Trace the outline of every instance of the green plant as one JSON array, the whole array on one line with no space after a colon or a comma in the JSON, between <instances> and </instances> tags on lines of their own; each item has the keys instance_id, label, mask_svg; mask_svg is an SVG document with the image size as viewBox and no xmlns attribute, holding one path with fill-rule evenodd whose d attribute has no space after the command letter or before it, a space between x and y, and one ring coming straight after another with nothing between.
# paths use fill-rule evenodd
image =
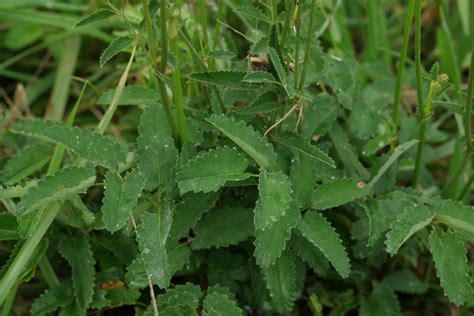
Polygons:
<instances>
[{"instance_id":1,"label":"green plant","mask_svg":"<svg viewBox=\"0 0 474 316\"><path fill-rule=\"evenodd\" d=\"M474 79L474 31L468 27L473 14L464 1L436 2L410 0L408 4L394 0L340 1L242 1L192 2L143 0L132 3L74 1L70 3L23 1L0 4L1 25L6 28L0 75L7 78L4 93L7 106L0 113L0 181L0 262L0 314L70 315L105 312L144 315L342 314L399 315L403 312L467 314L474 305L472 293L472 246L474 231L472 201L471 122ZM422 10L439 12L440 21L423 22ZM39 71L27 59L37 61L44 50L49 51ZM445 19L454 6L460 12L452 22ZM407 88L416 88L416 102L407 98ZM409 42L413 18L415 43L412 50ZM393 17L377 16L378 5ZM52 75L37 75L46 68ZM430 41L434 36L438 42L433 48ZM429 74L423 68L433 63Z\"/></svg>"}]
</instances>

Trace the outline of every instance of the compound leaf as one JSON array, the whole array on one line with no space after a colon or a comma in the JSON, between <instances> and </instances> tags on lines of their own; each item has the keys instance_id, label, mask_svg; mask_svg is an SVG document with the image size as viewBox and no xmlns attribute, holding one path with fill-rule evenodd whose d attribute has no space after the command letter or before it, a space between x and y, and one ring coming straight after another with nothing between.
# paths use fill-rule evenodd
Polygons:
<instances>
[{"instance_id":1,"label":"compound leaf","mask_svg":"<svg viewBox=\"0 0 474 316\"><path fill-rule=\"evenodd\" d=\"M350 270L350 262L346 251L338 234L327 220L318 212L312 211L308 211L299 223L298 226L299 231L314 245L320 250L331 263L338 273L344 278L348 277Z\"/></svg>"},{"instance_id":2,"label":"compound leaf","mask_svg":"<svg viewBox=\"0 0 474 316\"><path fill-rule=\"evenodd\" d=\"M94 268L95 262L89 241L84 235L78 234L73 238L65 237L60 240L59 246L59 250L61 254L68 262L72 270L72 278L74 290L77 302L81 308L87 308L92 301L94 292L95 269Z\"/></svg>"},{"instance_id":3,"label":"compound leaf","mask_svg":"<svg viewBox=\"0 0 474 316\"><path fill-rule=\"evenodd\" d=\"M340 179L332 182L319 185L313 193L311 205L313 209L320 210L324 210L346 204L358 198L364 197L370 193L370 189L364 182L353 179Z\"/></svg>"},{"instance_id":4,"label":"compound leaf","mask_svg":"<svg viewBox=\"0 0 474 316\"><path fill-rule=\"evenodd\" d=\"M462 240L454 232L437 232L433 231L430 236L430 246L437 273L442 285L449 300L458 306L462 305L470 296L471 290L471 283L467 261L466 251Z\"/></svg>"},{"instance_id":5,"label":"compound leaf","mask_svg":"<svg viewBox=\"0 0 474 316\"><path fill-rule=\"evenodd\" d=\"M248 160L236 150L227 147L210 150L207 152L196 157L183 166L176 176L181 193L185 193L190 191L197 192L208 192L217 191L227 181L236 181L248 178L249 174L244 172L248 166Z\"/></svg>"},{"instance_id":6,"label":"compound leaf","mask_svg":"<svg viewBox=\"0 0 474 316\"><path fill-rule=\"evenodd\" d=\"M109 170L106 175L104 183L105 189L102 210L102 220L105 224L105 228L110 232L114 232L122 228L131 214L144 187L144 176L138 170L134 169L123 178L115 171Z\"/></svg>"},{"instance_id":7,"label":"compound leaf","mask_svg":"<svg viewBox=\"0 0 474 316\"><path fill-rule=\"evenodd\" d=\"M238 145L240 148L256 161L259 166L266 168L270 168L274 166L277 157L271 144L261 135L251 127L246 125L243 121L236 121L232 118L224 115L215 115L210 118L207 121Z\"/></svg>"},{"instance_id":8,"label":"compound leaf","mask_svg":"<svg viewBox=\"0 0 474 316\"><path fill-rule=\"evenodd\" d=\"M20 202L17 206L17 217L39 208L45 206L50 203L57 200L67 198L78 193L82 193L94 183L96 178L94 168L83 168L71 167L57 171L53 175L47 176L43 179L37 182L35 186L29 188L26 194L22 198Z\"/></svg>"},{"instance_id":9,"label":"compound leaf","mask_svg":"<svg viewBox=\"0 0 474 316\"><path fill-rule=\"evenodd\" d=\"M215 209L208 212L203 217L198 223L193 230L195 237L191 245L195 249L205 249L213 247L226 247L243 241L253 234L254 229L253 224L253 215L251 210L246 209L239 207L224 207L219 209Z\"/></svg>"}]
</instances>

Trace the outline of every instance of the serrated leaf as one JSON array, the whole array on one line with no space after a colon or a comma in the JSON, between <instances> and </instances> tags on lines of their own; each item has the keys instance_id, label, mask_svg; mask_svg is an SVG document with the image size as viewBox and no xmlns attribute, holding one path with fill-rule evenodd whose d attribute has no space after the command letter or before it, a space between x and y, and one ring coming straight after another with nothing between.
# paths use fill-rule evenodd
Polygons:
<instances>
[{"instance_id":1,"label":"serrated leaf","mask_svg":"<svg viewBox=\"0 0 474 316\"><path fill-rule=\"evenodd\" d=\"M168 203L161 203L158 214L154 213L145 212L142 218L141 224L137 227L136 236L141 254L146 268L152 279L155 284L162 288L168 287L171 277L167 251L166 250L166 241L168 237L172 221L171 209Z\"/></svg>"},{"instance_id":2,"label":"serrated leaf","mask_svg":"<svg viewBox=\"0 0 474 316\"><path fill-rule=\"evenodd\" d=\"M296 135L289 133L285 133L281 135L274 137L276 141L289 148L305 155L311 158L319 161L333 168L337 167L336 166L334 160L327 154L323 151L317 147L312 145L304 139Z\"/></svg>"},{"instance_id":3,"label":"serrated leaf","mask_svg":"<svg viewBox=\"0 0 474 316\"><path fill-rule=\"evenodd\" d=\"M400 305L396 296L388 287L382 286L378 286L371 294L368 299L362 300L359 311L359 316L375 316L384 315L391 316L397 316L401 315L401 310Z\"/></svg>"},{"instance_id":4,"label":"serrated leaf","mask_svg":"<svg viewBox=\"0 0 474 316\"><path fill-rule=\"evenodd\" d=\"M309 205L311 200L312 195L316 182L316 165L315 161L311 158L305 155L295 151L293 158L291 162L290 173L290 180L294 193L293 195L295 200L301 207Z\"/></svg>"},{"instance_id":5,"label":"serrated leaf","mask_svg":"<svg viewBox=\"0 0 474 316\"><path fill-rule=\"evenodd\" d=\"M462 240L454 232L439 232L433 231L430 236L430 246L438 277L445 292L451 302L460 307L469 297L471 292L471 283L467 261L466 251Z\"/></svg>"},{"instance_id":6,"label":"serrated leaf","mask_svg":"<svg viewBox=\"0 0 474 316\"><path fill-rule=\"evenodd\" d=\"M24 185L20 185L20 184L17 185L4 188L0 186L0 198L12 198L21 197L25 194L27 193L28 189L36 185L38 181L39 180L31 180Z\"/></svg>"},{"instance_id":7,"label":"serrated leaf","mask_svg":"<svg viewBox=\"0 0 474 316\"><path fill-rule=\"evenodd\" d=\"M226 294L221 292L214 291L206 296L203 301L203 315L222 316L220 315L233 316L243 315L242 310L236 306L236 302Z\"/></svg>"},{"instance_id":8,"label":"serrated leaf","mask_svg":"<svg viewBox=\"0 0 474 316\"><path fill-rule=\"evenodd\" d=\"M42 132L47 128L59 125L59 123L48 120L36 119L26 119L18 121L10 127L10 131L16 133L27 136L42 137Z\"/></svg>"},{"instance_id":9,"label":"serrated leaf","mask_svg":"<svg viewBox=\"0 0 474 316\"><path fill-rule=\"evenodd\" d=\"M135 169L131 171L123 178L115 171L109 170L106 175L104 183L105 190L104 194L103 205L101 211L103 215L101 220L105 223L105 228L112 233L122 228L131 215L133 207L134 208L143 189L145 180L143 174Z\"/></svg>"},{"instance_id":10,"label":"serrated leaf","mask_svg":"<svg viewBox=\"0 0 474 316\"><path fill-rule=\"evenodd\" d=\"M370 193L370 189L364 182L360 182L354 179L343 179L339 180L335 180L329 183L325 183L317 186L312 196L312 201L311 205L313 209L319 210L323 210L340 206L348 203L358 198L364 197Z\"/></svg>"},{"instance_id":11,"label":"serrated leaf","mask_svg":"<svg viewBox=\"0 0 474 316\"><path fill-rule=\"evenodd\" d=\"M41 180L34 186L28 189L28 191L22 198L20 202L17 206L17 216L21 216L38 208L45 206L54 201L70 197L76 194L81 193L94 184L96 178L94 168L82 168L72 167L57 171L52 176L47 176Z\"/></svg>"},{"instance_id":12,"label":"serrated leaf","mask_svg":"<svg viewBox=\"0 0 474 316\"><path fill-rule=\"evenodd\" d=\"M213 207L218 198L219 194L215 191L210 193L191 193L185 194L182 202L176 206L171 227L169 238L171 240L176 241L187 235L190 229L192 229L202 216L206 212Z\"/></svg>"},{"instance_id":13,"label":"serrated leaf","mask_svg":"<svg viewBox=\"0 0 474 316\"><path fill-rule=\"evenodd\" d=\"M278 103L278 95L273 91L266 91L259 95L248 107L236 109L234 113L241 115L252 115L271 112L276 110L282 107L282 105Z\"/></svg>"},{"instance_id":14,"label":"serrated leaf","mask_svg":"<svg viewBox=\"0 0 474 316\"><path fill-rule=\"evenodd\" d=\"M55 142L62 144L78 155L91 161L107 168L116 168L119 163L125 163L126 155L120 144L109 138L101 134L97 134L89 130L83 129L76 127L71 127L64 125L58 125L47 128L43 131L42 135Z\"/></svg>"},{"instance_id":15,"label":"serrated leaf","mask_svg":"<svg viewBox=\"0 0 474 316\"><path fill-rule=\"evenodd\" d=\"M268 50L268 54L273 65L277 73L279 80L281 84L285 90L288 96L288 97L292 98L294 94L294 90L288 83L288 77L286 72L282 64L279 56L277 52L273 47L269 47Z\"/></svg>"},{"instance_id":16,"label":"serrated leaf","mask_svg":"<svg viewBox=\"0 0 474 316\"><path fill-rule=\"evenodd\" d=\"M0 241L3 240L12 240L19 239L20 237L18 230L18 226L17 222L16 217L8 214L0 214Z\"/></svg>"},{"instance_id":17,"label":"serrated leaf","mask_svg":"<svg viewBox=\"0 0 474 316\"><path fill-rule=\"evenodd\" d=\"M193 230L195 237L191 245L193 249L207 249L213 247L225 247L236 244L247 239L254 232L252 211L241 207L224 207L222 208L212 210L206 213L203 217L197 224Z\"/></svg>"},{"instance_id":18,"label":"serrated leaf","mask_svg":"<svg viewBox=\"0 0 474 316\"><path fill-rule=\"evenodd\" d=\"M282 254L276 261L274 264L267 268L262 268L267 288L270 293L273 305L277 312L284 314L289 314L293 308L294 302L296 298L296 269L294 257L290 250L285 250Z\"/></svg>"},{"instance_id":19,"label":"serrated leaf","mask_svg":"<svg viewBox=\"0 0 474 316\"><path fill-rule=\"evenodd\" d=\"M263 71L254 71L256 72L251 72L246 75L245 76L242 80L242 81L252 83L257 83L272 82L270 83L276 82L276 80L271 73Z\"/></svg>"},{"instance_id":20,"label":"serrated leaf","mask_svg":"<svg viewBox=\"0 0 474 316\"><path fill-rule=\"evenodd\" d=\"M296 253L300 257L311 267L316 274L321 275L325 275L330 266L329 262L321 251L316 247L307 239L299 233L293 233L289 243L291 247Z\"/></svg>"},{"instance_id":21,"label":"serrated leaf","mask_svg":"<svg viewBox=\"0 0 474 316\"><path fill-rule=\"evenodd\" d=\"M214 49L216 50L211 51L208 56L215 59L222 60L231 60L237 56L231 51L218 49Z\"/></svg>"},{"instance_id":22,"label":"serrated leaf","mask_svg":"<svg viewBox=\"0 0 474 316\"><path fill-rule=\"evenodd\" d=\"M429 284L421 281L415 273L410 270L405 269L398 271L394 272L388 275L382 280L381 284L387 286L395 291L411 294L422 294L427 292L429 288Z\"/></svg>"},{"instance_id":23,"label":"serrated leaf","mask_svg":"<svg viewBox=\"0 0 474 316\"><path fill-rule=\"evenodd\" d=\"M390 228L393 222L395 222L400 211L413 205L416 201L408 195L399 191L392 191L389 195L375 199L368 200L364 209L368 217L368 230L366 231L368 235L367 245L371 247L376 245Z\"/></svg>"},{"instance_id":24,"label":"serrated leaf","mask_svg":"<svg viewBox=\"0 0 474 316\"><path fill-rule=\"evenodd\" d=\"M404 243L407 240L417 232L430 224L434 217L434 214L425 206L421 204L415 204L406 208L397 216L397 220L392 224L391 229L387 234L387 238L385 242L388 251L393 256Z\"/></svg>"},{"instance_id":25,"label":"serrated leaf","mask_svg":"<svg viewBox=\"0 0 474 316\"><path fill-rule=\"evenodd\" d=\"M327 220L318 212L312 211L308 211L303 217L298 226L299 231L315 246L320 250L331 263L338 273L344 278L348 277L350 270L350 262L346 251L338 234Z\"/></svg>"},{"instance_id":26,"label":"serrated leaf","mask_svg":"<svg viewBox=\"0 0 474 316\"><path fill-rule=\"evenodd\" d=\"M31 315L35 315L40 316L49 314L54 312L61 307L65 307L72 303L73 299L71 285L69 284L62 284L57 287L48 289L43 293L31 304L30 311Z\"/></svg>"},{"instance_id":27,"label":"serrated leaf","mask_svg":"<svg viewBox=\"0 0 474 316\"><path fill-rule=\"evenodd\" d=\"M102 53L99 60L100 64L102 68L107 62L124 49L128 47L132 42L134 40L130 37L126 36L122 37L119 37L113 40L109 45Z\"/></svg>"},{"instance_id":28,"label":"serrated leaf","mask_svg":"<svg viewBox=\"0 0 474 316\"><path fill-rule=\"evenodd\" d=\"M0 176L4 184L9 185L14 184L27 177L39 170L49 161L52 153L52 147L45 145L39 144L34 146L24 147L9 159L1 171Z\"/></svg>"},{"instance_id":29,"label":"serrated leaf","mask_svg":"<svg viewBox=\"0 0 474 316\"><path fill-rule=\"evenodd\" d=\"M376 174L367 185L368 187L372 187L382 176L395 161L404 153L411 148L411 147L419 142L419 140L413 140L406 142L397 146L390 155L388 159L386 161L378 170Z\"/></svg>"},{"instance_id":30,"label":"serrated leaf","mask_svg":"<svg viewBox=\"0 0 474 316\"><path fill-rule=\"evenodd\" d=\"M215 71L213 72L198 72L190 74L190 78L203 83L241 90L251 90L260 88L260 84L254 84L247 82L242 81L248 73L247 72L231 71Z\"/></svg>"},{"instance_id":31,"label":"serrated leaf","mask_svg":"<svg viewBox=\"0 0 474 316\"><path fill-rule=\"evenodd\" d=\"M474 208L470 206L457 201L445 200L435 201L435 206L433 212L435 215L436 220L437 220L453 229L470 233L474 233L474 219L473 214Z\"/></svg>"},{"instance_id":32,"label":"serrated leaf","mask_svg":"<svg viewBox=\"0 0 474 316\"><path fill-rule=\"evenodd\" d=\"M161 105L157 104L150 104L144 108L143 113L140 119L140 124L138 128L139 136L137 139L138 153L138 168L146 177L145 189L152 190L159 186L161 190L171 185L177 160L178 153L175 147L170 128Z\"/></svg>"},{"instance_id":33,"label":"serrated leaf","mask_svg":"<svg viewBox=\"0 0 474 316\"><path fill-rule=\"evenodd\" d=\"M222 115L215 115L207 119L207 121L229 138L235 143L245 152L256 161L258 165L265 168L269 168L273 167L277 158L272 145L260 134L251 127L246 125L243 121L236 121L232 118Z\"/></svg>"},{"instance_id":34,"label":"serrated leaf","mask_svg":"<svg viewBox=\"0 0 474 316\"><path fill-rule=\"evenodd\" d=\"M31 119L18 122L12 127L12 131L30 136L42 137L54 142L62 144L76 154L93 162L108 168L116 168L117 164L124 163L126 159L126 155L119 143L106 136L95 133L89 130L76 127L72 127L48 121L43 121L35 119Z\"/></svg>"},{"instance_id":35,"label":"serrated leaf","mask_svg":"<svg viewBox=\"0 0 474 316\"><path fill-rule=\"evenodd\" d=\"M289 181L287 176L280 172L268 172L265 170L261 170L258 189L259 189L259 199L256 204L255 209L255 229L263 229L268 228L280 220L280 218L284 216L288 210L292 201L292 193L291 184Z\"/></svg>"},{"instance_id":36,"label":"serrated leaf","mask_svg":"<svg viewBox=\"0 0 474 316\"><path fill-rule=\"evenodd\" d=\"M109 17L113 16L115 13L112 11L108 9L100 9L82 18L75 26L76 27L83 26L89 24L98 22L108 18Z\"/></svg>"},{"instance_id":37,"label":"serrated leaf","mask_svg":"<svg viewBox=\"0 0 474 316\"><path fill-rule=\"evenodd\" d=\"M166 290L166 293L157 296L158 307L159 311L165 310L170 307L177 307L177 308L186 306L193 312L197 310L199 306L199 302L202 295L200 287L189 282L183 285L177 285L176 287Z\"/></svg>"},{"instance_id":38,"label":"serrated leaf","mask_svg":"<svg viewBox=\"0 0 474 316\"><path fill-rule=\"evenodd\" d=\"M284 216L280 217L279 221L264 229L255 229L255 249L254 254L257 264L262 267L267 267L272 265L286 247L287 242L291 236L291 230L298 225L297 224L300 219L300 214L295 203L293 203L286 212Z\"/></svg>"},{"instance_id":39,"label":"serrated leaf","mask_svg":"<svg viewBox=\"0 0 474 316\"><path fill-rule=\"evenodd\" d=\"M236 150L227 147L222 148L212 149L207 152L196 157L183 166L176 176L178 182L178 186L182 194L190 191L195 192L208 192L217 191L227 181L239 181L247 178L251 175L243 172L248 168L248 162L246 158Z\"/></svg>"},{"instance_id":40,"label":"serrated leaf","mask_svg":"<svg viewBox=\"0 0 474 316\"><path fill-rule=\"evenodd\" d=\"M72 271L72 278L75 296L78 304L81 308L86 309L92 301L94 292L95 269L94 268L95 262L88 239L83 234L78 234L73 238L65 237L60 240L59 246L59 250L61 254L67 261L71 267Z\"/></svg>"},{"instance_id":41,"label":"serrated leaf","mask_svg":"<svg viewBox=\"0 0 474 316\"><path fill-rule=\"evenodd\" d=\"M118 102L118 105L144 105L152 103L156 103L159 99L159 94L154 90L145 86L137 85L131 85L129 86L125 86L123 89ZM109 105L112 101L115 94L116 89L111 89L104 94L100 96L96 103L100 105Z\"/></svg>"}]
</instances>

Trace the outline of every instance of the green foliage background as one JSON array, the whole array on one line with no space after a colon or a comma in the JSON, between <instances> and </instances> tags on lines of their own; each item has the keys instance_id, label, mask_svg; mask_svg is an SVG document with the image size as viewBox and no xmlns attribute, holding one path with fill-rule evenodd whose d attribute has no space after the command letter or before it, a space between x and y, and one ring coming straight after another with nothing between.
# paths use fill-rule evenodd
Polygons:
<instances>
[{"instance_id":1,"label":"green foliage background","mask_svg":"<svg viewBox=\"0 0 474 316\"><path fill-rule=\"evenodd\" d=\"M102 1L5 0L0 3L0 315L406 315L470 315L474 307L472 285L474 228L471 118L474 83L474 8L470 0L330 0Z\"/></svg>"}]
</instances>

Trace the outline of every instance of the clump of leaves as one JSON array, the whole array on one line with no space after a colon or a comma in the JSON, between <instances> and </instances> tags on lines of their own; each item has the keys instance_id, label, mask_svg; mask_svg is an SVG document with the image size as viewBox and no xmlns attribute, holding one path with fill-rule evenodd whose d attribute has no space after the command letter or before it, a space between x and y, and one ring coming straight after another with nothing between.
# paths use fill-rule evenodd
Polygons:
<instances>
[{"instance_id":1,"label":"clump of leaves","mask_svg":"<svg viewBox=\"0 0 474 316\"><path fill-rule=\"evenodd\" d=\"M473 305L470 257L474 233L472 210L471 125L474 59L473 49L466 95L461 90L461 70L451 85L442 70L457 62L443 1L433 8L441 12L442 23L438 30L441 68L436 63L427 77L420 59L421 1L410 0L396 81L391 75L393 59L390 54L388 22L374 12L377 1L356 2L326 1L275 1L263 2L219 1L215 4L145 0L140 4L116 6L111 2L76 21L70 30L71 17L63 12L83 10L82 6L54 3L53 11L28 10L20 4L3 5L10 37L20 32L15 21L26 19L37 32L45 32L37 23L69 30L58 36L84 36L83 45L94 37L108 44L91 69L76 69L78 77L71 77L80 47L75 54L44 43L24 51L25 56L45 47L59 55L50 108L34 104L29 109L21 99L1 116L2 144L0 200L3 204L0 219L1 260L5 261L0 272L0 304L4 316L19 308L18 303L36 296L28 308L32 315L82 315L109 310L147 315L325 314L398 315L403 311L438 310L452 303L460 313ZM415 20L415 68L418 102L408 100L406 108L399 109L408 46L413 16ZM368 37L362 48L354 46L346 19L357 16L367 11ZM77 79L85 84L70 108L67 95L74 96ZM456 28L465 25L465 15L460 15ZM396 0L387 9L399 10ZM26 46L40 39L32 36ZM112 27L118 36L109 36Z\"/></svg>"}]
</instances>

